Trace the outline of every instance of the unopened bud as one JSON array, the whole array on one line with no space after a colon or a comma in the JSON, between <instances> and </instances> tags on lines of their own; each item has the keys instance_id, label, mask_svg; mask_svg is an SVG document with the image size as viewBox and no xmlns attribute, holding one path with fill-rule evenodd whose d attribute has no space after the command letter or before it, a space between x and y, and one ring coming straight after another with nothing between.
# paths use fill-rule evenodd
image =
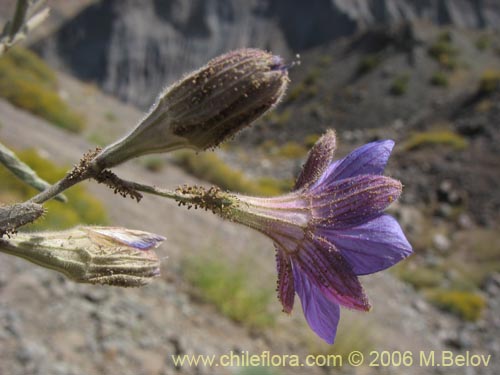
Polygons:
<instances>
[{"instance_id":1,"label":"unopened bud","mask_svg":"<svg viewBox=\"0 0 500 375\"><path fill-rule=\"evenodd\" d=\"M0 251L26 259L43 267L55 270L80 283L103 284L125 287L136 287L144 285L160 274L160 262L153 249L166 239L161 236L146 232L115 227L78 227L67 231L55 232L19 233L13 238L6 240L0 240Z\"/></svg>"},{"instance_id":2,"label":"unopened bud","mask_svg":"<svg viewBox=\"0 0 500 375\"><path fill-rule=\"evenodd\" d=\"M129 135L104 149L93 161L102 168L112 167L129 159L146 154L171 151L182 148L189 148L197 150L203 150L215 147L248 125L279 102L285 91L289 80L286 66L281 58L257 49L240 49L215 58L202 68L188 75L167 89L161 94L149 113Z\"/></svg>"}]
</instances>

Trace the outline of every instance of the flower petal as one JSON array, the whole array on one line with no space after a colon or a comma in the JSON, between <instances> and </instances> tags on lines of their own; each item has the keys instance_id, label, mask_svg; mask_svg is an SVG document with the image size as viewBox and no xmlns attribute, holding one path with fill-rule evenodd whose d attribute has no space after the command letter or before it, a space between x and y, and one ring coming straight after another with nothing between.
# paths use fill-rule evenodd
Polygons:
<instances>
[{"instance_id":1,"label":"flower petal","mask_svg":"<svg viewBox=\"0 0 500 375\"><path fill-rule=\"evenodd\" d=\"M311 185L322 176L323 172L326 170L333 160L334 153L336 146L336 138L334 130L328 130L314 145L310 151L307 159L295 184L294 189L295 190Z\"/></svg>"},{"instance_id":2,"label":"flower petal","mask_svg":"<svg viewBox=\"0 0 500 375\"><path fill-rule=\"evenodd\" d=\"M323 238L315 237L311 233L302 243L298 251L292 258L294 264L298 264L303 272L306 274L311 282L316 285L326 298L333 302L338 303L348 308L364 311L368 311L370 308L369 302L359 281L348 262L344 259L341 253L329 242Z\"/></svg>"},{"instance_id":3,"label":"flower petal","mask_svg":"<svg viewBox=\"0 0 500 375\"><path fill-rule=\"evenodd\" d=\"M400 196L402 188L401 182L388 177L375 175L361 175L350 178L340 180L332 183L320 192L311 195L311 204L313 217L320 226L337 229L359 225L377 216L388 206Z\"/></svg>"},{"instance_id":4,"label":"flower petal","mask_svg":"<svg viewBox=\"0 0 500 375\"><path fill-rule=\"evenodd\" d=\"M293 275L291 263L289 258L285 255L284 251L275 244L276 250L276 257L278 277L277 286L278 297L283 306L283 311L289 314L293 310L295 292Z\"/></svg>"},{"instance_id":5,"label":"flower petal","mask_svg":"<svg viewBox=\"0 0 500 375\"><path fill-rule=\"evenodd\" d=\"M155 234L138 230L134 230L117 227L106 227L95 226L91 227L83 227L82 229L86 230L89 234L105 239L109 241L121 243L123 245L131 247L140 250L149 250L158 247L166 238L162 236Z\"/></svg>"},{"instance_id":6,"label":"flower petal","mask_svg":"<svg viewBox=\"0 0 500 375\"><path fill-rule=\"evenodd\" d=\"M300 298L304 315L309 325L314 332L329 344L334 344L338 324L340 316L340 309L338 304L329 300L321 293L320 289L310 282L305 274L298 266L294 264L293 271L295 282L295 288Z\"/></svg>"},{"instance_id":7,"label":"flower petal","mask_svg":"<svg viewBox=\"0 0 500 375\"><path fill-rule=\"evenodd\" d=\"M345 157L331 164L320 179L319 178L313 186L318 187L323 184L327 185L335 181L356 176L365 174L378 175L382 174L394 146L394 141L390 140L383 140L369 143L358 148Z\"/></svg>"},{"instance_id":8,"label":"flower petal","mask_svg":"<svg viewBox=\"0 0 500 375\"><path fill-rule=\"evenodd\" d=\"M401 229L400 225L393 217L384 214L359 226L338 230L328 228L321 230L321 235L323 235L338 248L342 255L350 265L356 275L364 275L374 273L385 269L395 264L408 256L412 253L412 248Z\"/></svg>"}]
</instances>

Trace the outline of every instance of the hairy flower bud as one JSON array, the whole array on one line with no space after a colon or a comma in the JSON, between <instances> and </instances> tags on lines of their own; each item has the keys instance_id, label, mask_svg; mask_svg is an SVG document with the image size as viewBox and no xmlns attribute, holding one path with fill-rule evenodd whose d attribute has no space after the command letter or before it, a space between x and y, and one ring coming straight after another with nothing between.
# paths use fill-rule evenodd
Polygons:
<instances>
[{"instance_id":1,"label":"hairy flower bud","mask_svg":"<svg viewBox=\"0 0 500 375\"><path fill-rule=\"evenodd\" d=\"M144 285L151 281L151 278L159 276L160 270L160 263L153 249L166 239L161 236L146 232L115 227L78 227L67 231L54 232L20 233L8 240L0 240L0 251L23 258L41 266L61 272L69 278L80 283L103 284L127 287L136 287Z\"/></svg>"},{"instance_id":2,"label":"hairy flower bud","mask_svg":"<svg viewBox=\"0 0 500 375\"><path fill-rule=\"evenodd\" d=\"M215 147L228 138L235 134L274 106L284 94L289 80L286 66L281 58L257 49L241 49L219 56L200 69L188 75L161 93L157 101L147 115L129 135L104 149L93 161L102 168L112 167L131 158L151 153L165 152L183 148L203 150Z\"/></svg>"},{"instance_id":3,"label":"hairy flower bud","mask_svg":"<svg viewBox=\"0 0 500 375\"><path fill-rule=\"evenodd\" d=\"M42 216L45 211L42 205L29 202L19 203L7 206L0 206L0 239L5 234L13 233L21 226L31 223Z\"/></svg>"}]
</instances>

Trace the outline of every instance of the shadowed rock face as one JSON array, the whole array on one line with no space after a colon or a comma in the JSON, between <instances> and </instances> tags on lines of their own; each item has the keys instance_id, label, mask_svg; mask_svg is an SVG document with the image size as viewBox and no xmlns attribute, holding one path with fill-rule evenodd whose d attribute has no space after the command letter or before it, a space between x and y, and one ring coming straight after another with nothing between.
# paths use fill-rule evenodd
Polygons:
<instances>
[{"instance_id":1,"label":"shadowed rock face","mask_svg":"<svg viewBox=\"0 0 500 375\"><path fill-rule=\"evenodd\" d=\"M356 32L369 26L392 24L409 21L426 20L439 24L449 24L473 28L500 27L500 4L495 0L314 0L308 1L292 0L107 0L93 4L68 21L53 35L37 43L34 48L55 66L71 72L82 79L96 82L106 91L142 107L149 106L160 89L184 73L203 64L210 58L229 50L241 47L260 47L288 57L294 52L298 52Z\"/></svg>"}]
</instances>

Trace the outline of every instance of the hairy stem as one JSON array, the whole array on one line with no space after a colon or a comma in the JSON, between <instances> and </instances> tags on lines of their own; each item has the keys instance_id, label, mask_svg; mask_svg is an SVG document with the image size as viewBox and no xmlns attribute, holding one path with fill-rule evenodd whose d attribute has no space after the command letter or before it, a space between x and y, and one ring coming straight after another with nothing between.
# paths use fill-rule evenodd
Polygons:
<instances>
[{"instance_id":1,"label":"hairy stem","mask_svg":"<svg viewBox=\"0 0 500 375\"><path fill-rule=\"evenodd\" d=\"M24 182L33 187L39 191L43 191L51 186L50 184L39 177L35 171L31 169L28 165L21 161L12 151L2 144L0 142L0 163L4 165L8 169L17 177ZM63 195L59 195L54 198L62 202L67 202L67 198Z\"/></svg>"},{"instance_id":2,"label":"hairy stem","mask_svg":"<svg viewBox=\"0 0 500 375\"><path fill-rule=\"evenodd\" d=\"M102 170L93 165L92 161L97 153L101 152L99 147L84 154L79 163L63 178L53 185L49 187L32 198L28 202L41 204L55 197L74 185L90 178L94 178L100 174Z\"/></svg>"},{"instance_id":3,"label":"hairy stem","mask_svg":"<svg viewBox=\"0 0 500 375\"><path fill-rule=\"evenodd\" d=\"M70 173L56 183L38 194L27 201L29 202L41 204L57 196L66 190L74 185L92 177L90 174L85 174L78 176L72 177Z\"/></svg>"}]
</instances>

